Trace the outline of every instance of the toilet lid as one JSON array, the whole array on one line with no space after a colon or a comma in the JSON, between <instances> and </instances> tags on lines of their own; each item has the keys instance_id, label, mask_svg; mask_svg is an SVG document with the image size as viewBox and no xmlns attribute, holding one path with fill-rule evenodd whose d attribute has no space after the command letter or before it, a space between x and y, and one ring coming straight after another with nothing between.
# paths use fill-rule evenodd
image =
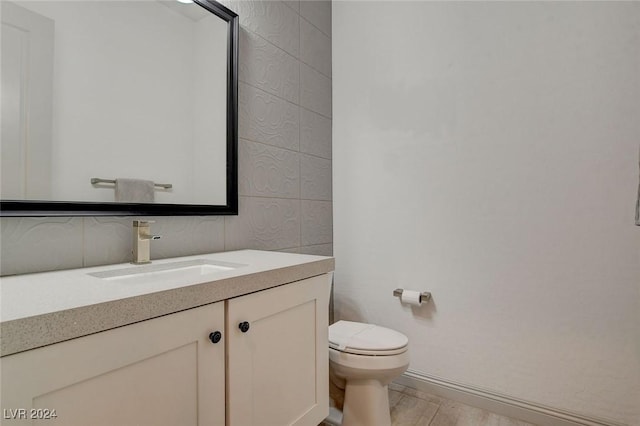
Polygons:
<instances>
[{"instance_id":1,"label":"toilet lid","mask_svg":"<svg viewBox=\"0 0 640 426\"><path fill-rule=\"evenodd\" d=\"M387 328L371 324L347 321L339 321L329 326L329 346L334 349L345 352L369 355L389 355L403 352L408 344L408 338L403 334Z\"/></svg>"}]
</instances>

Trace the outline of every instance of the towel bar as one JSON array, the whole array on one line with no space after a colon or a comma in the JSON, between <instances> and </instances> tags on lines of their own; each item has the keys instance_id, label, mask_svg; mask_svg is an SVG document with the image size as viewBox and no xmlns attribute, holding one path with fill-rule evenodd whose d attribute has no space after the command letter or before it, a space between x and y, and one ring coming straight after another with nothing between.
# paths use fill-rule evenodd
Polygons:
<instances>
[{"instance_id":1,"label":"towel bar","mask_svg":"<svg viewBox=\"0 0 640 426\"><path fill-rule=\"evenodd\" d=\"M101 183L106 183L115 184L116 180L114 179L113 179L92 178L91 179L91 184L93 185ZM172 188L172 184L166 184L154 183L154 186L166 189L170 189Z\"/></svg>"}]
</instances>

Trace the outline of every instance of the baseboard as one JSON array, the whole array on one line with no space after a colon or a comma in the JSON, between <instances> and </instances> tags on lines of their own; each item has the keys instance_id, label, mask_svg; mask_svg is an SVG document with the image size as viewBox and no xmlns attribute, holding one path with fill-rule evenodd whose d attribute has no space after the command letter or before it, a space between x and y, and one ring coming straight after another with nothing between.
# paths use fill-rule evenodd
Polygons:
<instances>
[{"instance_id":1,"label":"baseboard","mask_svg":"<svg viewBox=\"0 0 640 426\"><path fill-rule=\"evenodd\" d=\"M433 394L457 401L502 415L542 426L628 426L621 423L587 416L514 398L489 391L460 384L409 370L393 382L418 390Z\"/></svg>"}]
</instances>

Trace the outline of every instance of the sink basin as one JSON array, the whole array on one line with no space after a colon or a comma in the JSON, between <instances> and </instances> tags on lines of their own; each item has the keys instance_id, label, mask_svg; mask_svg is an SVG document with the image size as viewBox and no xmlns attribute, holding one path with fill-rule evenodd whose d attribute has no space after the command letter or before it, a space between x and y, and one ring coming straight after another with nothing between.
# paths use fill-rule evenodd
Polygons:
<instances>
[{"instance_id":1,"label":"sink basin","mask_svg":"<svg viewBox=\"0 0 640 426\"><path fill-rule=\"evenodd\" d=\"M87 274L111 282L144 283L151 283L158 280L177 279L184 281L201 278L245 266L241 264L203 259L195 259L195 260L127 267L122 269L101 271Z\"/></svg>"}]
</instances>

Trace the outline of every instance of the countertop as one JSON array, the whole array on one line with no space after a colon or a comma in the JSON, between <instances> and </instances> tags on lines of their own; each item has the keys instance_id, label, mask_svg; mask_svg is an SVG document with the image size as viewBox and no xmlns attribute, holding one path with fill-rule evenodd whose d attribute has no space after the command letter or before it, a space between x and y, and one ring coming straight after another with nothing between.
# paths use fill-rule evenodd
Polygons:
<instances>
[{"instance_id":1,"label":"countertop","mask_svg":"<svg viewBox=\"0 0 640 426\"><path fill-rule=\"evenodd\" d=\"M251 250L237 251L188 256L154 261L153 265L193 260L207 260L240 264L238 268L178 281L169 278L143 283L131 283L101 279L88 274L136 267L127 263L69 270L0 277L0 355L3 356L79 337L246 294L320 275L334 270L334 259L330 257Z\"/></svg>"}]
</instances>

